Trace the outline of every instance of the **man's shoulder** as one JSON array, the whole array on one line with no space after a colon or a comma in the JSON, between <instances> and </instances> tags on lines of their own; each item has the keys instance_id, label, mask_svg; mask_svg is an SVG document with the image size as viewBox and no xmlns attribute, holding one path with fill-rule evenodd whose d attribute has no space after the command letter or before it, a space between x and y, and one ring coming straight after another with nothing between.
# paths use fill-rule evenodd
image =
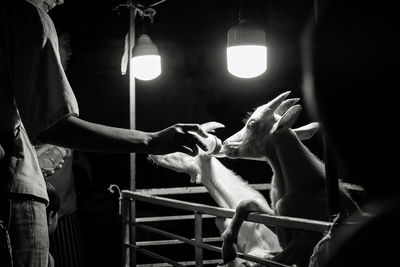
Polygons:
<instances>
[{"instance_id":1,"label":"man's shoulder","mask_svg":"<svg viewBox=\"0 0 400 267\"><path fill-rule=\"evenodd\" d=\"M29 1L23 0L6 0L5 6L6 5L10 10L10 11L15 13L23 19L25 19L31 17L38 16L40 12L40 8L39 8L35 5Z\"/></svg>"},{"instance_id":2,"label":"man's shoulder","mask_svg":"<svg viewBox=\"0 0 400 267\"><path fill-rule=\"evenodd\" d=\"M19 7L19 11L21 18L22 18L26 21L36 21L41 23L42 24L49 20L51 20L49 16L46 11L30 2L31 1L22 0L18 0L20 6Z\"/></svg>"},{"instance_id":3,"label":"man's shoulder","mask_svg":"<svg viewBox=\"0 0 400 267\"><path fill-rule=\"evenodd\" d=\"M48 16L45 11L39 8L32 3L28 1L24 0L1 0L0 5L0 10L6 15L1 19L4 19L4 23L14 25L15 28L21 25L31 25L32 22L36 21L42 24L42 18L46 15Z\"/></svg>"},{"instance_id":4,"label":"man's shoulder","mask_svg":"<svg viewBox=\"0 0 400 267\"><path fill-rule=\"evenodd\" d=\"M23 35L25 40L28 36L34 39L40 38L41 42L45 42L48 35L54 35L54 26L52 21L46 11L30 2L25 0L10 0L12 1L16 1L16 5L18 5L15 16L16 27L18 28L18 33Z\"/></svg>"}]
</instances>

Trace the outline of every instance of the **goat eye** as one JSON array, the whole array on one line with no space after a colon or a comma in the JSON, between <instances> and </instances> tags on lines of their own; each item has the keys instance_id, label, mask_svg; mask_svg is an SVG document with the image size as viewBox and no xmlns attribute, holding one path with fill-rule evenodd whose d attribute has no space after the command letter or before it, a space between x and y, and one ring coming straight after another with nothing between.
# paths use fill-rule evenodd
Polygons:
<instances>
[{"instance_id":1,"label":"goat eye","mask_svg":"<svg viewBox=\"0 0 400 267\"><path fill-rule=\"evenodd\" d=\"M255 121L251 121L247 124L247 128L250 129L255 129L256 127L256 122Z\"/></svg>"}]
</instances>

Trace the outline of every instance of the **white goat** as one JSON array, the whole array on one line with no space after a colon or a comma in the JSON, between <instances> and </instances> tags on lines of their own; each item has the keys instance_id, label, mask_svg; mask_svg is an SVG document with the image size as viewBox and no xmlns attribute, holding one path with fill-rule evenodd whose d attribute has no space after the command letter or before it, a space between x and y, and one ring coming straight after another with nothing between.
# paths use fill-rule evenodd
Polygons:
<instances>
[{"instance_id":1,"label":"white goat","mask_svg":"<svg viewBox=\"0 0 400 267\"><path fill-rule=\"evenodd\" d=\"M230 224L222 235L223 239L223 259L225 263L233 260L236 256L235 244L241 224L249 212L261 212L276 215L298 217L326 221L328 218L326 200L325 178L324 165L320 160L305 147L291 128L298 118L301 110L301 105L294 105L280 116L276 111L290 92L285 92L268 103L257 108L247 121L244 127L237 133L225 140L223 147L226 155L231 158L238 158L267 161L272 168L274 174L271 183L270 195L272 211L269 206L264 206L260 202L249 199L238 204L235 215ZM316 244L322 237L320 233L280 227L276 227L276 232L283 250L275 256L271 255L269 257L276 261L290 265L307 266L311 254ZM349 213L358 210L356 203L341 188L340 193L341 208ZM318 124L312 123L302 129L310 135L316 132Z\"/></svg>"}]
</instances>

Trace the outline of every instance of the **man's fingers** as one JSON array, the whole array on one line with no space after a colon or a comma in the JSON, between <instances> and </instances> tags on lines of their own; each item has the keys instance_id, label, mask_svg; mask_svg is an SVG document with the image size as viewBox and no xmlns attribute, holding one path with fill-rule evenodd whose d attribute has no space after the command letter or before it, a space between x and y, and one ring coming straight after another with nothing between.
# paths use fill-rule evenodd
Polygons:
<instances>
[{"instance_id":1,"label":"man's fingers","mask_svg":"<svg viewBox=\"0 0 400 267\"><path fill-rule=\"evenodd\" d=\"M209 122L201 125L197 124L176 124L175 127L176 130L183 135L181 141L183 141L183 145L181 147L179 151L187 154L191 156L196 156L199 152L198 147L200 147L203 151L207 151L207 146L203 139L208 137L207 131L213 131L219 128L223 128L224 126L223 124L216 122Z\"/></svg>"},{"instance_id":2,"label":"man's fingers","mask_svg":"<svg viewBox=\"0 0 400 267\"><path fill-rule=\"evenodd\" d=\"M205 142L198 136L196 134L192 134L192 139L193 144L198 145L203 151L207 151L207 146Z\"/></svg>"},{"instance_id":3,"label":"man's fingers","mask_svg":"<svg viewBox=\"0 0 400 267\"><path fill-rule=\"evenodd\" d=\"M195 132L201 136L203 137L207 137L207 133L203 130L199 124L180 124L180 126L185 133L186 131L186 133L190 131Z\"/></svg>"},{"instance_id":4,"label":"man's fingers","mask_svg":"<svg viewBox=\"0 0 400 267\"><path fill-rule=\"evenodd\" d=\"M195 144L193 147L193 145L189 147L187 146L182 146L181 151L182 152L189 155L194 157L195 156L198 154L198 148Z\"/></svg>"},{"instance_id":5,"label":"man's fingers","mask_svg":"<svg viewBox=\"0 0 400 267\"><path fill-rule=\"evenodd\" d=\"M183 137L184 145L185 145L190 148L195 148L197 152L198 150L196 146L197 144L202 150L206 151L207 150L207 146L206 144L199 135L193 132L186 132Z\"/></svg>"}]
</instances>

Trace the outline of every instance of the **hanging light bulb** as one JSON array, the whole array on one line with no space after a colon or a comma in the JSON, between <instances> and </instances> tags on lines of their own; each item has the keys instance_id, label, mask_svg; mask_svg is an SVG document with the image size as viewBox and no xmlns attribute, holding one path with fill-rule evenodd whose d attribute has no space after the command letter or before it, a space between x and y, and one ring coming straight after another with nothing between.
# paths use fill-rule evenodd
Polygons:
<instances>
[{"instance_id":1,"label":"hanging light bulb","mask_svg":"<svg viewBox=\"0 0 400 267\"><path fill-rule=\"evenodd\" d=\"M233 27L228 31L227 46L227 63L228 71L235 76L242 78L253 78L258 76L265 72L267 68L267 52L266 39L264 30L248 20L241 20L239 24Z\"/></svg>"},{"instance_id":2,"label":"hanging light bulb","mask_svg":"<svg viewBox=\"0 0 400 267\"><path fill-rule=\"evenodd\" d=\"M135 78L146 81L151 80L157 77L161 74L161 58L157 48L150 38L147 34L142 34L138 39L136 44L133 50L133 56L131 60L131 64L132 72Z\"/></svg>"}]
</instances>

